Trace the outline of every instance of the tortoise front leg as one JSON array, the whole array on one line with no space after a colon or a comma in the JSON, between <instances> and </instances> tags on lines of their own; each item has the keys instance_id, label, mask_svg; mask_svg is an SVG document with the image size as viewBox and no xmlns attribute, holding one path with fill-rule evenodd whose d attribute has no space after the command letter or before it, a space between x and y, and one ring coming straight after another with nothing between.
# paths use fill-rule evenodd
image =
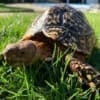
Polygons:
<instances>
[{"instance_id":1,"label":"tortoise front leg","mask_svg":"<svg viewBox=\"0 0 100 100\"><path fill-rule=\"evenodd\" d=\"M84 84L90 87L91 88L96 87L100 87L100 73L91 66L91 65L84 63L78 59L74 58L70 61L70 68L72 72L76 72L78 75L79 81Z\"/></svg>"}]
</instances>

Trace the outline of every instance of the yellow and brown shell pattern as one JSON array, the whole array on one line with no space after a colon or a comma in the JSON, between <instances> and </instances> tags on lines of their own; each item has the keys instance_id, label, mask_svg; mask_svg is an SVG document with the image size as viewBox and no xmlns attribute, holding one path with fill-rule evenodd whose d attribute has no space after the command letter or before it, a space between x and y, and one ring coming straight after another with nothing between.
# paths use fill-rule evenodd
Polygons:
<instances>
[{"instance_id":1,"label":"yellow and brown shell pattern","mask_svg":"<svg viewBox=\"0 0 100 100\"><path fill-rule=\"evenodd\" d=\"M72 47L75 43L77 47L77 51L82 52L86 54L89 54L93 48L95 43L95 38L93 30L89 24L86 18L82 12L75 9L67 5L64 6L56 6L49 8L49 10L44 13L42 17L45 16L43 27L43 29L42 29L46 36L51 37L48 35L52 35L53 32L56 32L57 38L55 39L58 43L59 42L65 46ZM49 34L50 33L52 34Z\"/></svg>"}]
</instances>

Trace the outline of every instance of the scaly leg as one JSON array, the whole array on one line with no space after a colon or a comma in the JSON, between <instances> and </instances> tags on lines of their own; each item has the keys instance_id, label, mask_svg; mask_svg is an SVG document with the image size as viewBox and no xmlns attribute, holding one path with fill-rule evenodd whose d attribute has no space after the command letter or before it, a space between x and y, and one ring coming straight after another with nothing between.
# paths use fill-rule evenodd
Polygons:
<instances>
[{"instance_id":1,"label":"scaly leg","mask_svg":"<svg viewBox=\"0 0 100 100\"><path fill-rule=\"evenodd\" d=\"M73 58L70 62L70 68L72 72L76 72L78 74L79 80L80 82L90 87L91 88L96 87L100 87L100 73L91 66L91 65L81 62L79 59Z\"/></svg>"}]
</instances>

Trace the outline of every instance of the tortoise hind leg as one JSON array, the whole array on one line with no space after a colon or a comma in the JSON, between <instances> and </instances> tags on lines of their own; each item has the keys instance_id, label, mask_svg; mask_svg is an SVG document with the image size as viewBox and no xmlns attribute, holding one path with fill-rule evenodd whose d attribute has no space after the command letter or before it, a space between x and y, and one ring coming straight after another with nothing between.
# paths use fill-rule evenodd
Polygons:
<instances>
[{"instance_id":1,"label":"tortoise hind leg","mask_svg":"<svg viewBox=\"0 0 100 100\"><path fill-rule=\"evenodd\" d=\"M85 63L81 61L77 58L73 58L70 62L69 66L70 64L70 69L72 72L76 72L78 75L79 80L82 84L86 84L85 85L90 87L91 88L96 87L100 87L100 73L90 65Z\"/></svg>"}]
</instances>

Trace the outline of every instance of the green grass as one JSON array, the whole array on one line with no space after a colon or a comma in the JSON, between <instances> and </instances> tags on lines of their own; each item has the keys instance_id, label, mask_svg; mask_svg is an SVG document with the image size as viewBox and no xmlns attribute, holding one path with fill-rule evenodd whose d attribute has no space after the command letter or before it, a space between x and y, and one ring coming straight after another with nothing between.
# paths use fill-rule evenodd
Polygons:
<instances>
[{"instance_id":1,"label":"green grass","mask_svg":"<svg viewBox=\"0 0 100 100\"><path fill-rule=\"evenodd\" d=\"M96 36L98 40L99 44L100 43L100 13L93 13L95 14L90 13L86 13L86 17L87 17L90 23L90 26L91 24L96 34ZM99 46L100 46L100 45L99 45Z\"/></svg>"},{"instance_id":2,"label":"green grass","mask_svg":"<svg viewBox=\"0 0 100 100\"><path fill-rule=\"evenodd\" d=\"M100 13L86 13L86 17L88 18L90 24L93 28L97 39L97 48L95 49L94 50L92 54L90 59L89 60L90 64L91 64L97 68L99 71L100 69Z\"/></svg>"},{"instance_id":3,"label":"green grass","mask_svg":"<svg viewBox=\"0 0 100 100\"><path fill-rule=\"evenodd\" d=\"M24 67L25 66L20 67L20 66L16 68L3 62L0 65L0 100L4 99L5 100L91 100L90 98L92 97L90 89L88 90L83 90L81 85L77 80L77 79L76 75L70 74L68 72L65 67L66 67L64 62L61 60L57 59L53 61L48 63L44 62L38 61L34 64L32 66ZM10 16L0 17L0 52L2 51L5 46L9 43L15 42L19 40L30 25L30 24L34 18L38 15L38 13L28 14L23 13L21 14L15 14L12 16ZM100 27L99 29L100 23L100 14L86 14L90 22L94 29L99 42L100 44ZM92 64L96 66L100 66L100 56L99 43L98 45L98 49L95 50L89 61ZM95 99L93 100L100 100L100 96L98 90L96 92ZM61 56L60 55L59 52L57 58ZM63 77L63 81L62 79Z\"/></svg>"},{"instance_id":4,"label":"green grass","mask_svg":"<svg viewBox=\"0 0 100 100\"><path fill-rule=\"evenodd\" d=\"M33 12L35 10L27 8L15 7L8 6L4 4L0 4L0 12Z\"/></svg>"}]
</instances>

